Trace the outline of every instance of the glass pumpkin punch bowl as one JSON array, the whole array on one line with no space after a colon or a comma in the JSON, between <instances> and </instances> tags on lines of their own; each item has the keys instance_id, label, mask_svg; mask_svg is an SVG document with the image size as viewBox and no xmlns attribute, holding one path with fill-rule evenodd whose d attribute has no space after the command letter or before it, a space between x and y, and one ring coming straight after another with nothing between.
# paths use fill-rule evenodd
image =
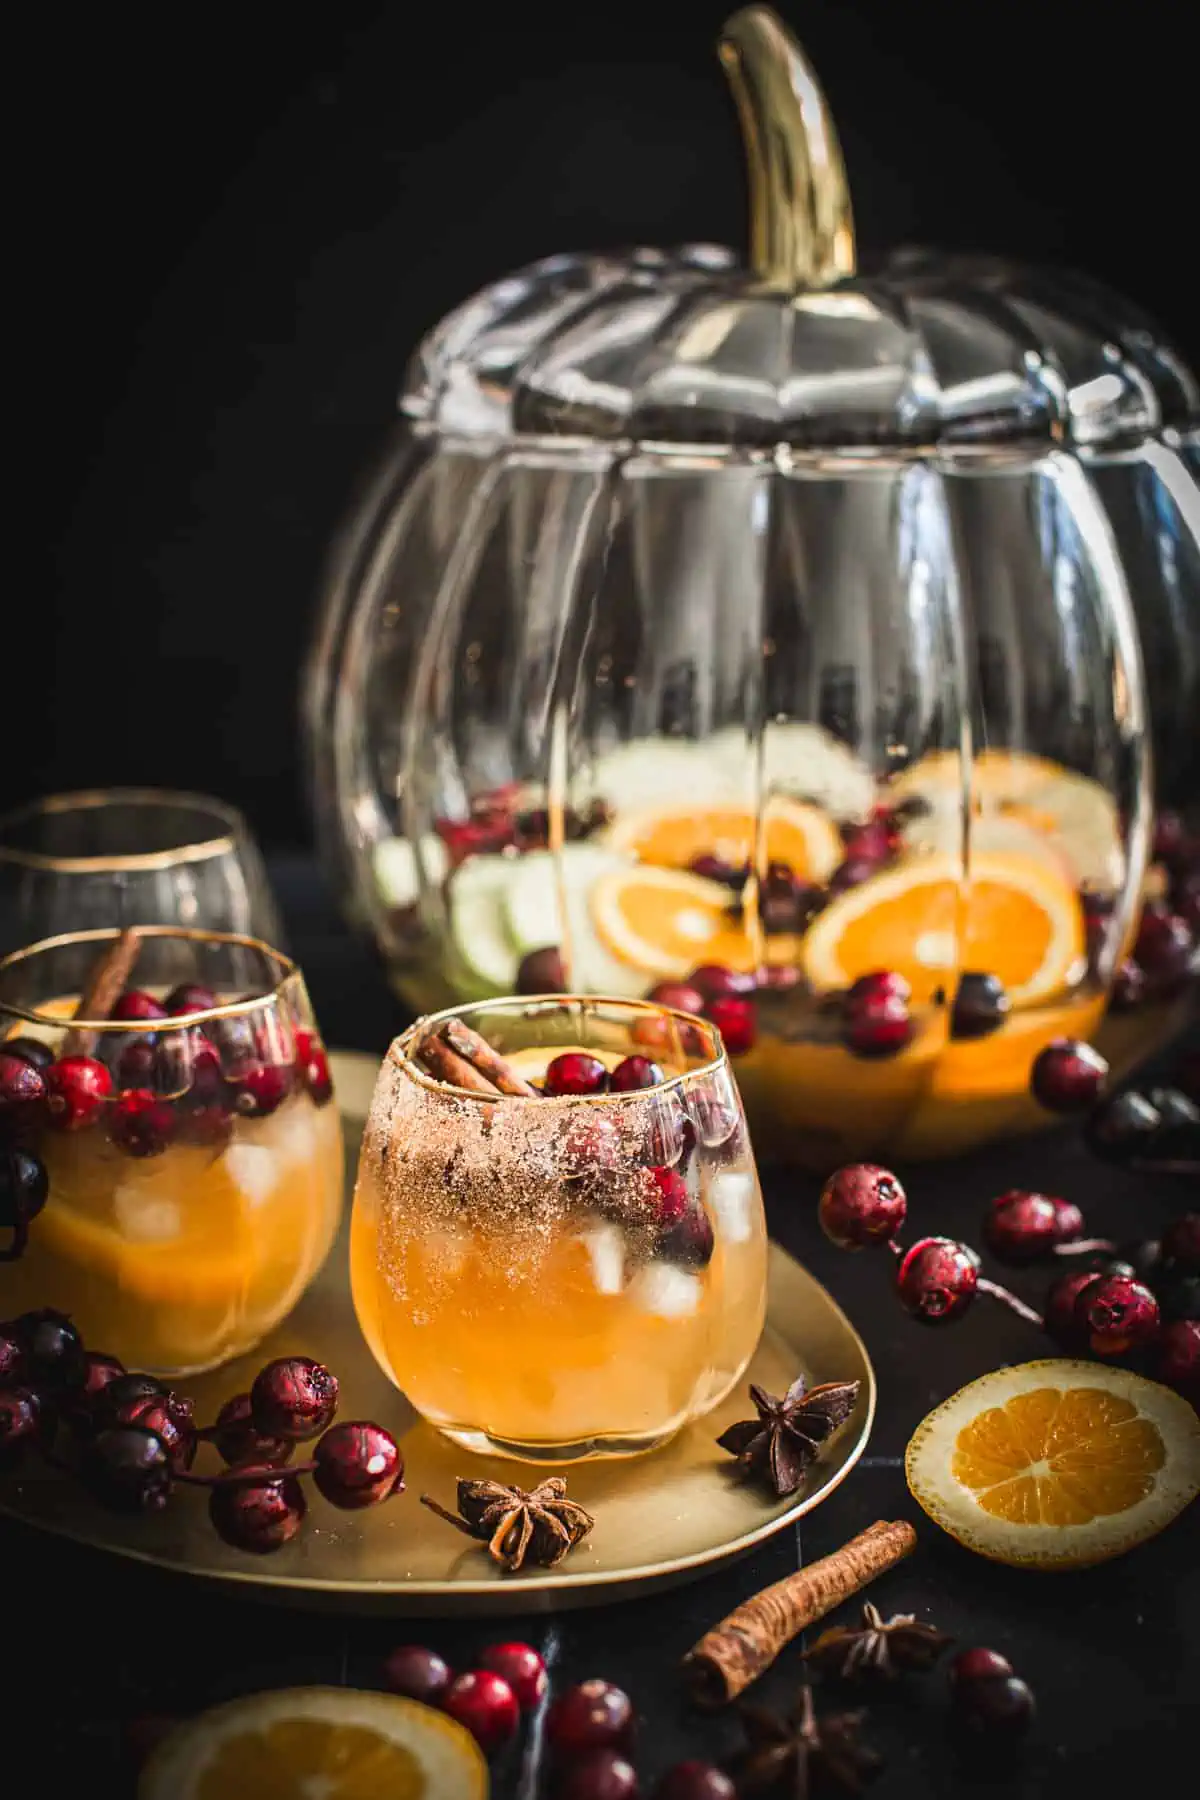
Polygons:
<instances>
[{"instance_id":1,"label":"glass pumpkin punch bowl","mask_svg":"<svg viewBox=\"0 0 1200 1800\"><path fill-rule=\"evenodd\" d=\"M1198 927L1200 752L1200 387L1142 316L1087 281L993 262L901 255L860 274L838 141L811 70L774 16L756 7L731 19L721 45L748 144L754 266L712 246L553 257L489 286L442 323L415 354L397 431L336 543L306 681L306 723L320 836L353 915L375 932L398 990L416 1008L562 986L619 997L697 988L725 1035L760 1148L821 1165L856 1154L941 1155L1039 1121L1026 1087L1033 1055L1055 1035L1091 1036L1125 1065L1162 1039L1192 1003Z\"/></svg>"}]
</instances>

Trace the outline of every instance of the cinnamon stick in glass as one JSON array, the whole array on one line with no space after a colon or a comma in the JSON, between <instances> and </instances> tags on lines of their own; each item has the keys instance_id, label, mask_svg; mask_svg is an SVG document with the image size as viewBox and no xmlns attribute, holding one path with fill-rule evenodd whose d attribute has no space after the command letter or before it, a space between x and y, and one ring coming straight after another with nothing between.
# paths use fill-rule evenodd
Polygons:
<instances>
[{"instance_id":1,"label":"cinnamon stick in glass","mask_svg":"<svg viewBox=\"0 0 1200 1800\"><path fill-rule=\"evenodd\" d=\"M126 987L140 953L142 941L137 929L128 929L119 933L105 949L91 969L73 1016L78 1020L107 1019ZM66 1055L90 1055L95 1045L98 1033L73 1027L65 1033L61 1054Z\"/></svg>"},{"instance_id":2,"label":"cinnamon stick in glass","mask_svg":"<svg viewBox=\"0 0 1200 1800\"><path fill-rule=\"evenodd\" d=\"M501 1093L511 1096L527 1098L537 1097L537 1090L513 1069L509 1063L479 1034L460 1020L450 1019L442 1025L440 1035L455 1053L490 1081Z\"/></svg>"},{"instance_id":3,"label":"cinnamon stick in glass","mask_svg":"<svg viewBox=\"0 0 1200 1800\"><path fill-rule=\"evenodd\" d=\"M768 1668L784 1647L801 1632L912 1552L917 1536L907 1521L879 1521L836 1551L757 1594L703 1636L684 1660L684 1669L694 1700L703 1705L718 1706L733 1700Z\"/></svg>"}]
</instances>

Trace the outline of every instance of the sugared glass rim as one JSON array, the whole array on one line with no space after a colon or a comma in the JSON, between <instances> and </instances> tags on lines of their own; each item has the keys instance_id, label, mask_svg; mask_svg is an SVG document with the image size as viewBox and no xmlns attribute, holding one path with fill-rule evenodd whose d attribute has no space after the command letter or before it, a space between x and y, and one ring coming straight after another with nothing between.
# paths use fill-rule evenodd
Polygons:
<instances>
[{"instance_id":1,"label":"sugared glass rim","mask_svg":"<svg viewBox=\"0 0 1200 1800\"><path fill-rule=\"evenodd\" d=\"M451 1006L432 1014L423 1015L390 1043L386 1057L411 1080L434 1093L491 1106L500 1101L510 1105L555 1104L612 1106L672 1092L728 1068L728 1057L718 1028L705 1018L647 1000L588 993L582 994L509 995ZM522 1095L487 1094L439 1080L422 1069L409 1054L411 1047L448 1020L459 1020L469 1026L477 1016L501 1011L534 1013L551 1008L566 1010L570 1006L591 1010L606 1007L676 1022L680 1030L700 1031L715 1050L710 1060L649 1087L614 1093L608 1091L592 1095Z\"/></svg>"},{"instance_id":2,"label":"sugared glass rim","mask_svg":"<svg viewBox=\"0 0 1200 1800\"><path fill-rule=\"evenodd\" d=\"M0 982L8 970L40 955L76 944L112 942L129 930L142 938L165 938L230 945L258 952L274 965L277 972L274 984L258 996L220 1004L214 1008L150 1021L76 1018L24 1006L0 996L0 1017L7 1016L53 1028L71 1028L93 1032L162 1032L191 1027L209 1021L246 1015L278 1001L289 984L299 975L299 968L289 957L260 939L236 933L168 925L108 927L65 933L38 941L0 958Z\"/></svg>"},{"instance_id":3,"label":"sugared glass rim","mask_svg":"<svg viewBox=\"0 0 1200 1800\"><path fill-rule=\"evenodd\" d=\"M12 810L0 817L0 861L46 871L75 874L165 869L236 853L238 840L251 837L246 820L238 809L215 797L187 791L138 787L116 787L75 791L42 797ZM22 848L5 842L6 832L40 816L95 810L111 805L166 809L172 807L192 810L208 817L222 828L211 836L163 850L81 856L63 856Z\"/></svg>"}]
</instances>

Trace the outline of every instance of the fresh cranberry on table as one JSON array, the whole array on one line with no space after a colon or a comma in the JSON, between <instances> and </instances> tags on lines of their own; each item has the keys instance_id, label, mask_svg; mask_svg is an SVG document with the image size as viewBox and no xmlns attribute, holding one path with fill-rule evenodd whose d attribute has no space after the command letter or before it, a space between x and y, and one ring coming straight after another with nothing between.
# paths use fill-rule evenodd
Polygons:
<instances>
[{"instance_id":1,"label":"fresh cranberry on table","mask_svg":"<svg viewBox=\"0 0 1200 1800\"><path fill-rule=\"evenodd\" d=\"M26 1312L12 1321L10 1328L22 1349L24 1378L32 1385L52 1393L78 1389L83 1380L86 1366L84 1345L80 1333L66 1314L49 1307Z\"/></svg>"},{"instance_id":2,"label":"fresh cranberry on table","mask_svg":"<svg viewBox=\"0 0 1200 1800\"><path fill-rule=\"evenodd\" d=\"M1049 1287L1043 1307L1045 1329L1062 1348L1078 1351L1087 1346L1087 1331L1081 1324L1077 1310L1077 1301L1084 1290L1101 1279L1098 1270L1073 1268L1054 1278Z\"/></svg>"},{"instance_id":3,"label":"fresh cranberry on table","mask_svg":"<svg viewBox=\"0 0 1200 1800\"><path fill-rule=\"evenodd\" d=\"M609 1080L610 1090L615 1093L638 1091L660 1085L665 1080L664 1071L658 1063L643 1055L634 1054L625 1058L612 1070Z\"/></svg>"},{"instance_id":4,"label":"fresh cranberry on table","mask_svg":"<svg viewBox=\"0 0 1200 1800\"><path fill-rule=\"evenodd\" d=\"M1162 901L1150 901L1144 908L1133 950L1133 957L1142 969L1156 994L1169 997L1182 987L1188 976L1195 937L1187 921Z\"/></svg>"},{"instance_id":5,"label":"fresh cranberry on table","mask_svg":"<svg viewBox=\"0 0 1200 1800\"><path fill-rule=\"evenodd\" d=\"M265 1436L302 1440L316 1436L329 1427L335 1414L339 1395L339 1384L332 1372L321 1363L303 1355L275 1359L264 1366L255 1378L250 1391L252 1419L256 1429Z\"/></svg>"},{"instance_id":6,"label":"fresh cranberry on table","mask_svg":"<svg viewBox=\"0 0 1200 1800\"><path fill-rule=\"evenodd\" d=\"M523 995L558 994L566 991L567 980L565 967L560 949L556 946L547 946L527 953L520 962L516 977L516 993Z\"/></svg>"},{"instance_id":7,"label":"fresh cranberry on table","mask_svg":"<svg viewBox=\"0 0 1200 1800\"><path fill-rule=\"evenodd\" d=\"M1200 1411L1200 1321L1188 1319L1170 1322L1163 1326L1157 1349L1155 1375L1158 1380L1178 1392Z\"/></svg>"},{"instance_id":8,"label":"fresh cranberry on table","mask_svg":"<svg viewBox=\"0 0 1200 1800\"><path fill-rule=\"evenodd\" d=\"M1078 1294L1075 1305L1076 1317L1092 1351L1100 1356L1120 1356L1155 1339L1161 1326L1158 1300L1147 1286L1133 1278L1119 1275L1101 1275Z\"/></svg>"},{"instance_id":9,"label":"fresh cranberry on table","mask_svg":"<svg viewBox=\"0 0 1200 1800\"><path fill-rule=\"evenodd\" d=\"M547 1692L548 1678L543 1659L537 1650L528 1644L516 1641L507 1641L486 1646L480 1657L480 1666L503 1678L509 1684L522 1710L532 1710Z\"/></svg>"},{"instance_id":10,"label":"fresh cranberry on table","mask_svg":"<svg viewBox=\"0 0 1200 1800\"><path fill-rule=\"evenodd\" d=\"M0 1051L0 1136L15 1138L35 1135L46 1118L48 1092L47 1077L36 1065L7 1049Z\"/></svg>"},{"instance_id":11,"label":"fresh cranberry on table","mask_svg":"<svg viewBox=\"0 0 1200 1800\"><path fill-rule=\"evenodd\" d=\"M84 1488L98 1504L109 1510L126 1513L155 1512L165 1506L171 1493L173 1465L170 1453L157 1433L140 1425L114 1425L101 1430L86 1443L79 1467L79 1477Z\"/></svg>"},{"instance_id":12,"label":"fresh cranberry on table","mask_svg":"<svg viewBox=\"0 0 1200 1800\"><path fill-rule=\"evenodd\" d=\"M113 1382L127 1374L124 1365L117 1359L106 1352L85 1352L83 1373L74 1395L79 1407L81 1418L94 1418L101 1399Z\"/></svg>"},{"instance_id":13,"label":"fresh cranberry on table","mask_svg":"<svg viewBox=\"0 0 1200 1800\"><path fill-rule=\"evenodd\" d=\"M555 1800L638 1800L641 1790L635 1767L617 1750L603 1749L594 1751L568 1765L560 1774L554 1788Z\"/></svg>"},{"instance_id":14,"label":"fresh cranberry on table","mask_svg":"<svg viewBox=\"0 0 1200 1800\"><path fill-rule=\"evenodd\" d=\"M107 1127L109 1138L126 1155L137 1158L147 1158L163 1153L175 1136L178 1116L171 1106L148 1089L134 1088L122 1092L108 1110Z\"/></svg>"},{"instance_id":15,"label":"fresh cranberry on table","mask_svg":"<svg viewBox=\"0 0 1200 1800\"><path fill-rule=\"evenodd\" d=\"M52 1128L65 1132L76 1132L87 1128L97 1121L106 1100L112 1095L113 1079L103 1063L89 1056L73 1055L60 1058L47 1073L47 1119Z\"/></svg>"},{"instance_id":16,"label":"fresh cranberry on table","mask_svg":"<svg viewBox=\"0 0 1200 1800\"><path fill-rule=\"evenodd\" d=\"M127 1022L140 1022L162 1020L168 1016L168 1008L151 994L143 990L132 989L125 992L118 998L112 1009L110 1016L114 1021Z\"/></svg>"},{"instance_id":17,"label":"fresh cranberry on table","mask_svg":"<svg viewBox=\"0 0 1200 1800\"><path fill-rule=\"evenodd\" d=\"M917 1241L904 1254L897 1269L896 1286L901 1302L914 1317L924 1323L938 1325L952 1321L964 1313L975 1296L979 1271L979 1259L971 1249L961 1242L940 1237L929 1237Z\"/></svg>"},{"instance_id":18,"label":"fresh cranberry on table","mask_svg":"<svg viewBox=\"0 0 1200 1800\"><path fill-rule=\"evenodd\" d=\"M877 1165L862 1163L846 1166L836 1171L825 1184L820 1197L818 1213L820 1224L827 1237L841 1249L856 1250L890 1241L902 1227L906 1216L907 1204L904 1188L891 1172Z\"/></svg>"},{"instance_id":19,"label":"fresh cranberry on table","mask_svg":"<svg viewBox=\"0 0 1200 1800\"><path fill-rule=\"evenodd\" d=\"M1036 1710L1033 1693L1028 1684L1013 1674L977 1678L956 1683L953 1691L957 1719L970 1731L992 1741L1006 1741L1022 1737L1032 1725Z\"/></svg>"},{"instance_id":20,"label":"fresh cranberry on table","mask_svg":"<svg viewBox=\"0 0 1200 1800\"><path fill-rule=\"evenodd\" d=\"M10 1387L19 1383L23 1371L24 1353L13 1323L0 1321L0 1389Z\"/></svg>"},{"instance_id":21,"label":"fresh cranberry on table","mask_svg":"<svg viewBox=\"0 0 1200 1800\"><path fill-rule=\"evenodd\" d=\"M293 1476L264 1471L262 1481L223 1481L210 1489L208 1507L210 1521L219 1536L232 1547L257 1554L267 1554L290 1542L302 1528L307 1508L301 1483Z\"/></svg>"},{"instance_id":22,"label":"fresh cranberry on table","mask_svg":"<svg viewBox=\"0 0 1200 1800\"><path fill-rule=\"evenodd\" d=\"M988 1247L1002 1260L1018 1264L1032 1261L1051 1252L1059 1245L1082 1235L1084 1219L1078 1207L1058 1197L1014 1189L999 1196L991 1202L984 1219L983 1234Z\"/></svg>"},{"instance_id":23,"label":"fresh cranberry on table","mask_svg":"<svg viewBox=\"0 0 1200 1800\"><path fill-rule=\"evenodd\" d=\"M403 1490L403 1459L395 1439L383 1428L369 1421L351 1421L334 1425L321 1436L314 1449L314 1482L324 1498L336 1507L355 1510L371 1506Z\"/></svg>"},{"instance_id":24,"label":"fresh cranberry on table","mask_svg":"<svg viewBox=\"0 0 1200 1800\"><path fill-rule=\"evenodd\" d=\"M608 1084L608 1072L603 1062L591 1054L580 1052L567 1052L553 1058L545 1071L544 1088L546 1095L553 1097L575 1096L582 1097L604 1093Z\"/></svg>"},{"instance_id":25,"label":"fresh cranberry on table","mask_svg":"<svg viewBox=\"0 0 1200 1800\"><path fill-rule=\"evenodd\" d=\"M45 1206L49 1191L48 1172L38 1155L23 1147L15 1145L10 1148L0 1147L0 1229L15 1229L34 1220Z\"/></svg>"},{"instance_id":26,"label":"fresh cranberry on table","mask_svg":"<svg viewBox=\"0 0 1200 1800\"><path fill-rule=\"evenodd\" d=\"M754 1005L750 1000L729 994L706 1004L706 1017L720 1034L728 1054L732 1057L744 1055L753 1048L757 1033Z\"/></svg>"},{"instance_id":27,"label":"fresh cranberry on table","mask_svg":"<svg viewBox=\"0 0 1200 1800\"><path fill-rule=\"evenodd\" d=\"M197 1444L191 1402L171 1394L131 1400L110 1411L114 1427L139 1426L154 1433L162 1443L175 1468L188 1468L194 1458Z\"/></svg>"},{"instance_id":28,"label":"fresh cranberry on table","mask_svg":"<svg viewBox=\"0 0 1200 1800\"><path fill-rule=\"evenodd\" d=\"M1190 1273L1200 1273L1200 1213L1192 1211L1181 1214L1167 1224L1163 1232L1161 1243L1162 1260Z\"/></svg>"},{"instance_id":29,"label":"fresh cranberry on table","mask_svg":"<svg viewBox=\"0 0 1200 1800\"><path fill-rule=\"evenodd\" d=\"M383 1667L384 1684L390 1692L435 1707L439 1705L453 1678L449 1665L436 1653L426 1647L403 1644L388 1654Z\"/></svg>"},{"instance_id":30,"label":"fresh cranberry on table","mask_svg":"<svg viewBox=\"0 0 1200 1800\"><path fill-rule=\"evenodd\" d=\"M690 1758L673 1766L665 1772L654 1791L654 1800L736 1800L737 1791L733 1782L725 1772L712 1764Z\"/></svg>"},{"instance_id":31,"label":"fresh cranberry on table","mask_svg":"<svg viewBox=\"0 0 1200 1800\"><path fill-rule=\"evenodd\" d=\"M283 1436L268 1436L259 1431L254 1422L251 1395L246 1392L235 1395L225 1402L218 1413L212 1435L217 1452L227 1464L250 1463L261 1464L286 1462L292 1451L294 1440Z\"/></svg>"},{"instance_id":32,"label":"fresh cranberry on table","mask_svg":"<svg viewBox=\"0 0 1200 1800\"><path fill-rule=\"evenodd\" d=\"M603 1680L591 1679L565 1690L551 1706L546 1723L546 1739L556 1758L566 1760L600 1749L628 1750L632 1741L635 1719L632 1702L623 1690Z\"/></svg>"},{"instance_id":33,"label":"fresh cranberry on table","mask_svg":"<svg viewBox=\"0 0 1200 1800\"><path fill-rule=\"evenodd\" d=\"M1061 1115L1088 1111L1099 1098L1108 1075L1108 1064L1098 1052L1081 1040L1058 1038L1044 1047L1033 1063L1030 1080L1031 1090L1036 1100L1048 1111Z\"/></svg>"},{"instance_id":34,"label":"fresh cranberry on table","mask_svg":"<svg viewBox=\"0 0 1200 1800\"><path fill-rule=\"evenodd\" d=\"M455 1677L448 1686L442 1698L443 1710L469 1731L486 1755L495 1752L515 1734L519 1723L520 1710L513 1689L505 1679L488 1669L467 1671Z\"/></svg>"},{"instance_id":35,"label":"fresh cranberry on table","mask_svg":"<svg viewBox=\"0 0 1200 1800\"><path fill-rule=\"evenodd\" d=\"M40 1443L42 1435L42 1403L39 1395L33 1390L18 1386L0 1387L0 1471L11 1472L24 1459L26 1452Z\"/></svg>"},{"instance_id":36,"label":"fresh cranberry on table","mask_svg":"<svg viewBox=\"0 0 1200 1800\"><path fill-rule=\"evenodd\" d=\"M177 1017L214 1010L219 1004L217 996L211 988L199 983L183 983L176 986L166 997L163 1004L168 1015Z\"/></svg>"}]
</instances>

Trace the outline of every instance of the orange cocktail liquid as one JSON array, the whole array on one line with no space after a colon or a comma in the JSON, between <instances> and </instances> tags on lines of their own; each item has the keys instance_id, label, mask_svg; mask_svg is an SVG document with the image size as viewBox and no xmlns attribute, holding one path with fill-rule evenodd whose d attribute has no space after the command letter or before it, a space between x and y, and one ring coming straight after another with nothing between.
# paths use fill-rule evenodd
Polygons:
<instances>
[{"instance_id":1,"label":"orange cocktail liquid","mask_svg":"<svg viewBox=\"0 0 1200 1800\"><path fill-rule=\"evenodd\" d=\"M565 1454L565 1445L618 1453L659 1442L724 1396L739 1378L756 1347L764 1319L766 1243L756 1177L749 1154L722 1162L698 1144L694 1179L712 1227L712 1258L702 1267L681 1266L658 1255L643 1232L549 1195L537 1195L530 1212L520 1205L520 1176L496 1167L495 1207L446 1208L433 1186L395 1175L397 1158L367 1132L351 1227L351 1281L359 1321L376 1360L422 1414L464 1441Z\"/></svg>"},{"instance_id":2,"label":"orange cocktail liquid","mask_svg":"<svg viewBox=\"0 0 1200 1800\"><path fill-rule=\"evenodd\" d=\"M252 1347L287 1314L325 1259L335 1235L342 1198L343 1160L340 1120L335 1102L319 1107L302 1094L265 1119L235 1121L232 1141L221 1150L176 1144L147 1160L131 1159L107 1141L102 1128L60 1137L48 1132L38 1148L49 1174L50 1198L31 1228L25 1255L0 1271L0 1309L7 1313L37 1306L54 1306L70 1314L88 1344L148 1372L181 1374L213 1367Z\"/></svg>"}]
</instances>

